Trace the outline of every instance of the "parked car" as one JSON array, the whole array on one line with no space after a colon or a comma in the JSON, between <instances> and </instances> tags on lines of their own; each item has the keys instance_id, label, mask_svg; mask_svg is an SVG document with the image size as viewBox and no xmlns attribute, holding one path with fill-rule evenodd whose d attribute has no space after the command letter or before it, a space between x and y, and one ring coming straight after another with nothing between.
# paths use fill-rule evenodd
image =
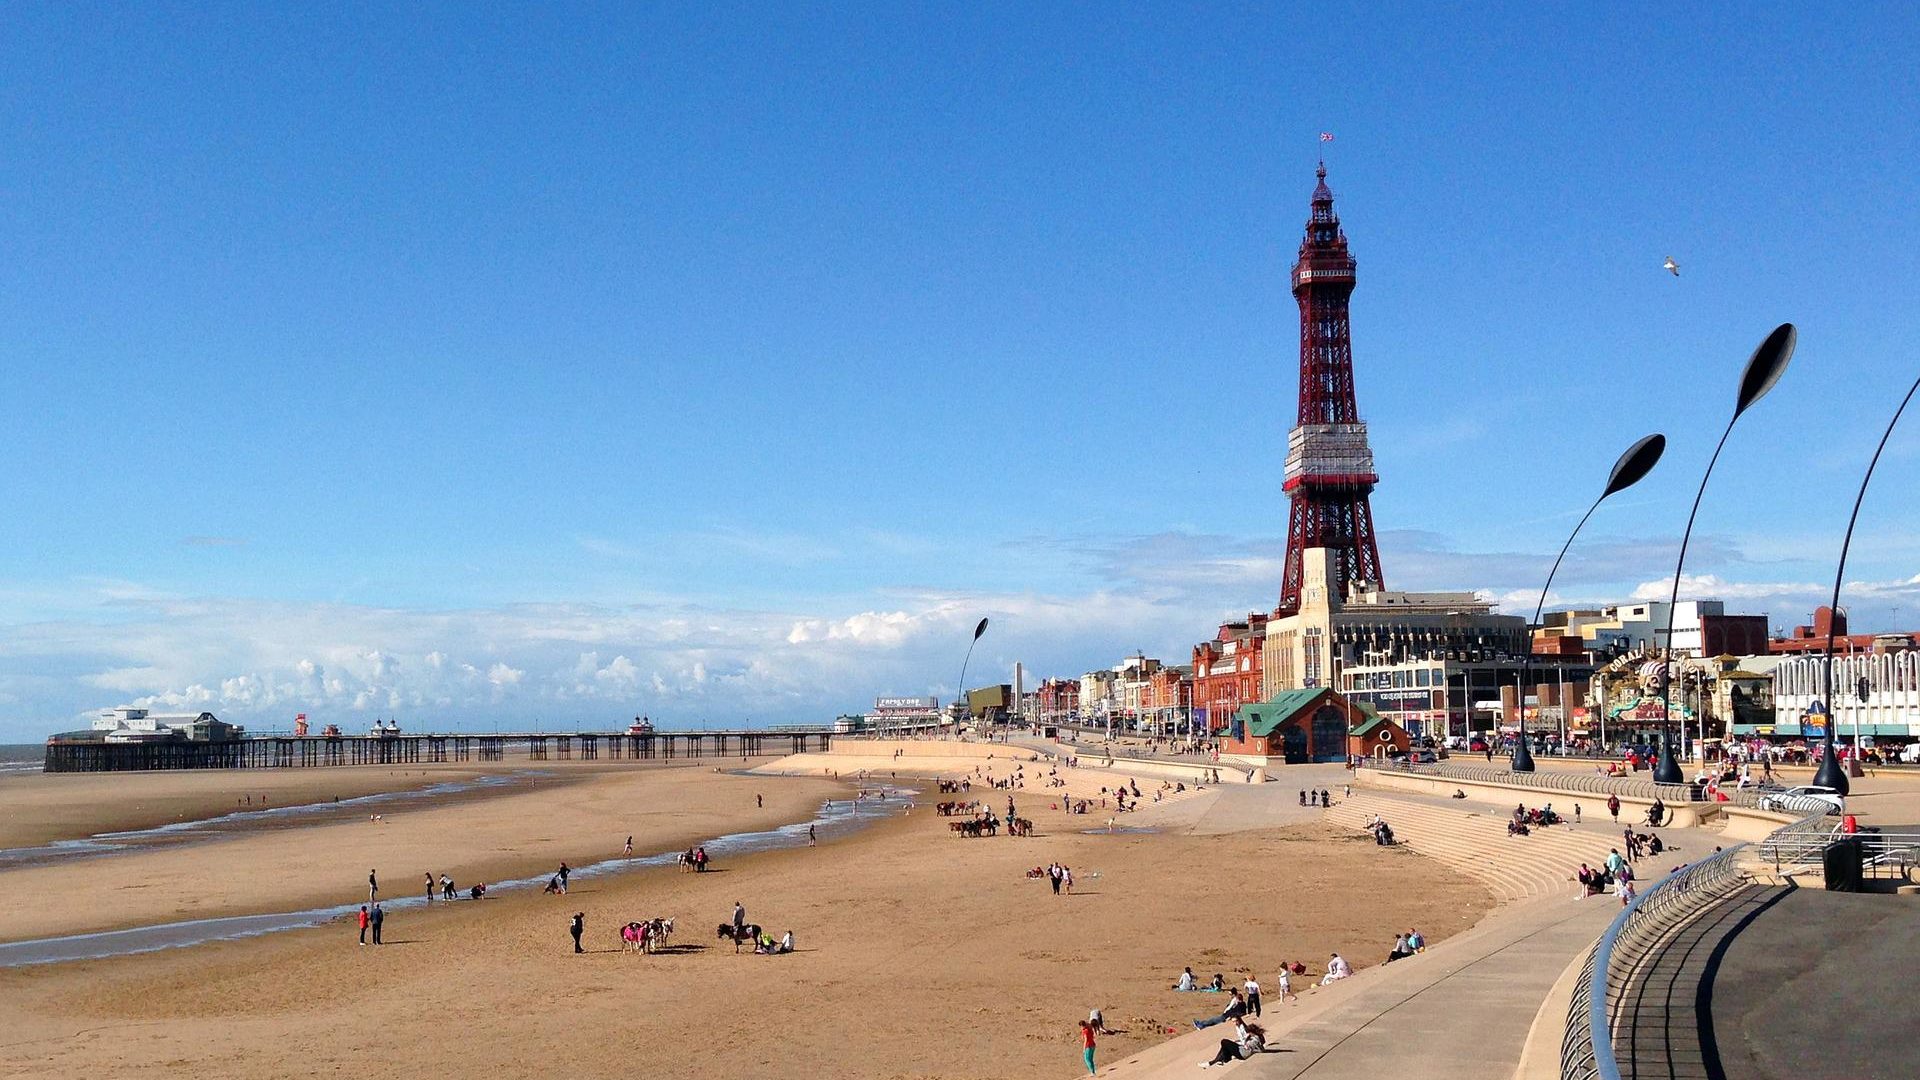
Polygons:
<instances>
[{"instance_id":1,"label":"parked car","mask_svg":"<svg viewBox=\"0 0 1920 1080\"><path fill-rule=\"evenodd\" d=\"M1489 745L1485 739L1476 737L1469 742L1469 750L1478 753L1488 751Z\"/></svg>"},{"instance_id":2,"label":"parked car","mask_svg":"<svg viewBox=\"0 0 1920 1080\"><path fill-rule=\"evenodd\" d=\"M1821 802L1838 811L1844 810L1844 797L1837 789L1818 785L1802 785L1763 795L1759 801L1759 809L1790 812L1796 809L1802 802L1807 800Z\"/></svg>"}]
</instances>

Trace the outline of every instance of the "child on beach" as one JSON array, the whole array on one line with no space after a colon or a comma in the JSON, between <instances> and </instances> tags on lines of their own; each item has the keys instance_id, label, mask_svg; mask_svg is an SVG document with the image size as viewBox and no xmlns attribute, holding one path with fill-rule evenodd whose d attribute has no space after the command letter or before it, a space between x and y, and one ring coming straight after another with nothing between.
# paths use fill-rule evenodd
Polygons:
<instances>
[{"instance_id":1,"label":"child on beach","mask_svg":"<svg viewBox=\"0 0 1920 1080\"><path fill-rule=\"evenodd\" d=\"M1081 1020L1079 1025L1083 1041L1084 1052L1083 1056L1089 1076L1097 1072L1095 1065L1095 1053L1096 1045L1094 1027L1086 1020Z\"/></svg>"}]
</instances>

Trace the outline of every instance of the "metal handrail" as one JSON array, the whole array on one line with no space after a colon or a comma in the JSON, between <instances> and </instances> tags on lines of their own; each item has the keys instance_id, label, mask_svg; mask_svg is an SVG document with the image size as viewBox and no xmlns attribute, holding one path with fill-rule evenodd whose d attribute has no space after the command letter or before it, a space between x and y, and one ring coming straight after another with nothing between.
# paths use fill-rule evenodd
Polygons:
<instances>
[{"instance_id":1,"label":"metal handrail","mask_svg":"<svg viewBox=\"0 0 1920 1080\"><path fill-rule=\"evenodd\" d=\"M1840 834L1839 826L1828 819L1838 811L1823 803L1817 803L1815 809L1810 809L1803 817L1773 832L1758 844L1759 859L1774 864L1776 871L1790 865L1805 865L1818 862L1825 850Z\"/></svg>"},{"instance_id":2,"label":"metal handrail","mask_svg":"<svg viewBox=\"0 0 1920 1080\"><path fill-rule=\"evenodd\" d=\"M1625 907L1586 956L1570 1006L1561 1052L1561 1080L1621 1080L1621 1070L1612 1048L1616 1011L1640 962L1676 928L1751 879L1740 863L1748 846L1737 845L1667 875ZM1829 819L1838 810L1811 799L1816 809L1771 834L1756 847L1761 858L1776 864L1805 861L1809 852L1821 852L1840 835ZM1878 838L1884 857L1907 857L1920 847L1920 836L1905 834L1854 834L1867 838Z\"/></svg>"},{"instance_id":3,"label":"metal handrail","mask_svg":"<svg viewBox=\"0 0 1920 1080\"><path fill-rule=\"evenodd\" d=\"M1737 845L1669 874L1627 904L1587 955L1570 1006L1561 1054L1562 1080L1621 1080L1621 1072L1613 1050L1613 1029L1616 1009L1630 983L1633 972L1659 942L1706 907L1746 884L1749 877L1738 861L1746 845Z\"/></svg>"},{"instance_id":4,"label":"metal handrail","mask_svg":"<svg viewBox=\"0 0 1920 1080\"><path fill-rule=\"evenodd\" d=\"M1363 758L1358 767L1474 782L1508 784L1571 794L1594 795L1618 795L1622 797L1649 800L1657 798L1666 803L1686 803L1698 801L1692 786L1687 784L1661 784L1650 780L1589 773L1551 770L1523 773L1515 773L1506 769L1446 763L1418 764Z\"/></svg>"}]
</instances>

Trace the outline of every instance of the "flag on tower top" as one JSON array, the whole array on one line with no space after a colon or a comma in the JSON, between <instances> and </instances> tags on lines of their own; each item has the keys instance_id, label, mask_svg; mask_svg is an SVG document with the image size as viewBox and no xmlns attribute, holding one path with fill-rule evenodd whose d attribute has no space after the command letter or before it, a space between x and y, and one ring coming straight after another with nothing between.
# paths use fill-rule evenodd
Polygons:
<instances>
[{"instance_id":1,"label":"flag on tower top","mask_svg":"<svg viewBox=\"0 0 1920 1080\"><path fill-rule=\"evenodd\" d=\"M1334 141L1335 136L1331 133L1322 131L1319 136L1319 140L1324 143Z\"/></svg>"}]
</instances>

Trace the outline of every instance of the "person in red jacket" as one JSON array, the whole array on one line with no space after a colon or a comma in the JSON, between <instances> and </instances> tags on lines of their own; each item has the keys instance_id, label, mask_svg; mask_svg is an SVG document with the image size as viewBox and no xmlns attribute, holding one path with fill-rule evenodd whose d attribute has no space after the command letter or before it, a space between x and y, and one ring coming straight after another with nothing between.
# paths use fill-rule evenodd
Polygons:
<instances>
[{"instance_id":1,"label":"person in red jacket","mask_svg":"<svg viewBox=\"0 0 1920 1080\"><path fill-rule=\"evenodd\" d=\"M1084 1061L1087 1067L1089 1076L1097 1072L1094 1062L1095 1048L1095 1032L1089 1021L1083 1019L1079 1024L1084 1046Z\"/></svg>"},{"instance_id":2,"label":"person in red jacket","mask_svg":"<svg viewBox=\"0 0 1920 1080\"><path fill-rule=\"evenodd\" d=\"M369 913L367 905L363 904L360 908L358 914L359 944L365 946L366 938L369 925Z\"/></svg>"}]
</instances>

